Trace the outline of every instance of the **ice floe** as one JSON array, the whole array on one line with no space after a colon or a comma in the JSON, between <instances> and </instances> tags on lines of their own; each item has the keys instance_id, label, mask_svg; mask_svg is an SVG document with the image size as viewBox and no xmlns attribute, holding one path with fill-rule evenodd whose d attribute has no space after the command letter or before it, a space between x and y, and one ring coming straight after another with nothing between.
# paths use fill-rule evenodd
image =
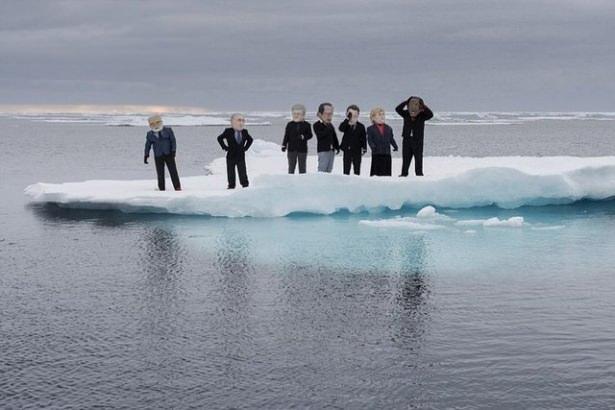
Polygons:
<instances>
[{"instance_id":1,"label":"ice floe","mask_svg":"<svg viewBox=\"0 0 615 410\"><path fill-rule=\"evenodd\" d=\"M230 217L277 217L298 213L331 214L341 211L358 212L387 209L418 208L429 206L443 208L468 208L494 205L503 208L570 203L584 199L600 200L615 197L615 157L489 157L481 158L459 157L426 157L424 163L425 177L368 177L370 158L366 155L362 164L362 176L346 176L341 173L341 156L337 157L334 172L330 174L316 173L316 156L308 156L308 173L303 175L286 175L286 158L277 144L256 140L246 159L251 187L244 189L226 190L226 170L224 158L219 158L207 165L209 175L182 178L183 192L157 191L154 176L149 180L100 180L54 184L38 183L28 186L24 192L34 203L55 203L65 207L120 210L125 212L191 214ZM421 220L440 217L434 208L424 208L416 217ZM401 168L400 158L393 158L393 169L397 172ZM177 159L181 175L181 158ZM505 224L520 223L516 220ZM495 221L486 224L502 224Z\"/></svg>"}]
</instances>

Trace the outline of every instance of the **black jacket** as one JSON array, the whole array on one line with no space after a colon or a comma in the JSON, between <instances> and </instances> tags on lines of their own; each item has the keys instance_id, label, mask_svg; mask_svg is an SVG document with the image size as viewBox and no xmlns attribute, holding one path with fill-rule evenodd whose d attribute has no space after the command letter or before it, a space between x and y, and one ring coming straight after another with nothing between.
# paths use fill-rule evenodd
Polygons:
<instances>
[{"instance_id":1,"label":"black jacket","mask_svg":"<svg viewBox=\"0 0 615 410\"><path fill-rule=\"evenodd\" d=\"M317 152L324 152L334 150L332 149L339 150L339 144L337 136L335 129L332 124L326 124L321 121L317 121L313 126L314 132L316 134L317 142Z\"/></svg>"},{"instance_id":2,"label":"black jacket","mask_svg":"<svg viewBox=\"0 0 615 410\"><path fill-rule=\"evenodd\" d=\"M241 131L242 135L242 139L240 143L237 142L235 138L235 130L232 128L226 128L222 134L217 137L217 140L223 150L227 151L227 158L242 158L253 142L253 139L248 132L246 128Z\"/></svg>"},{"instance_id":3,"label":"black jacket","mask_svg":"<svg viewBox=\"0 0 615 410\"><path fill-rule=\"evenodd\" d=\"M345 151L348 150L352 152L359 152L367 149L366 135L366 131L365 127L362 123L358 122L353 126L350 125L348 119L346 119L340 124L339 129L340 132L343 132L342 140L340 145L340 149Z\"/></svg>"},{"instance_id":4,"label":"black jacket","mask_svg":"<svg viewBox=\"0 0 615 410\"><path fill-rule=\"evenodd\" d=\"M424 104L424 110L417 115L413 121L407 109L407 105L408 101L404 101L397 106L395 110L403 119L403 127L402 136L405 140L409 138L411 143L423 144L425 122L433 117L433 112Z\"/></svg>"},{"instance_id":5,"label":"black jacket","mask_svg":"<svg viewBox=\"0 0 615 410\"><path fill-rule=\"evenodd\" d=\"M308 153L308 148L307 141L313 137L310 123L305 121L299 122L291 121L287 123L282 144L288 151L304 153Z\"/></svg>"},{"instance_id":6,"label":"black jacket","mask_svg":"<svg viewBox=\"0 0 615 410\"><path fill-rule=\"evenodd\" d=\"M384 131L384 135L381 134L376 125L372 125L367 128L367 139L369 144L372 151L372 155L391 155L390 147L393 146L396 151L398 148L396 141L395 141L392 128L388 125L385 124Z\"/></svg>"}]
</instances>

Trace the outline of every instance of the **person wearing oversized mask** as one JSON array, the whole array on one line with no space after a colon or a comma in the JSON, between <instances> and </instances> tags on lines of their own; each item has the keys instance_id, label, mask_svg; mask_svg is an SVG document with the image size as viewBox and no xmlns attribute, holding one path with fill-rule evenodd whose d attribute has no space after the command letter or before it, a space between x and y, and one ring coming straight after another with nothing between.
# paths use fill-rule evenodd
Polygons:
<instances>
[{"instance_id":1,"label":"person wearing oversized mask","mask_svg":"<svg viewBox=\"0 0 615 410\"><path fill-rule=\"evenodd\" d=\"M367 140L372 152L370 176L392 176L391 163L392 165L391 148L393 146L393 151L397 151L398 147L394 137L393 131L391 127L385 123L385 113L384 109L380 107L371 109L370 118L373 124L367 128Z\"/></svg>"},{"instance_id":2,"label":"person wearing oversized mask","mask_svg":"<svg viewBox=\"0 0 615 410\"><path fill-rule=\"evenodd\" d=\"M181 185L177 170L175 158L176 156L176 139L172 128L164 126L160 115L152 115L148 120L150 130L146 135L144 162L147 165L150 152L153 148L159 191L165 191L165 164L168 169L175 191L181 191Z\"/></svg>"},{"instance_id":3,"label":"person wearing oversized mask","mask_svg":"<svg viewBox=\"0 0 615 410\"><path fill-rule=\"evenodd\" d=\"M318 164L318 171L323 172L332 173L335 156L340 150L339 143L335 129L332 123L334 109L332 103L323 103L319 105L317 112L318 121L314 123L313 127L317 140Z\"/></svg>"},{"instance_id":4,"label":"person wearing oversized mask","mask_svg":"<svg viewBox=\"0 0 615 410\"><path fill-rule=\"evenodd\" d=\"M358 121L360 112L359 106L353 104L347 107L346 114L346 118L339 126L339 131L343 133L342 140L340 144L340 148L343 153L343 171L346 175L350 174L351 168L354 168L354 175L360 175L361 164L362 156L367 152L366 133L365 125Z\"/></svg>"},{"instance_id":5,"label":"person wearing oversized mask","mask_svg":"<svg viewBox=\"0 0 615 410\"><path fill-rule=\"evenodd\" d=\"M245 127L245 118L242 114L236 113L230 117L231 127L224 130L217 138L218 143L226 153L227 176L228 182L228 189L234 189L236 182L236 170L239 177L240 184L244 187L248 187L249 183L247 173L245 158L245 153L253 143L253 139L250 135Z\"/></svg>"},{"instance_id":6,"label":"person wearing oversized mask","mask_svg":"<svg viewBox=\"0 0 615 410\"><path fill-rule=\"evenodd\" d=\"M404 177L408 176L409 169L413 156L415 161L415 174L418 176L423 176L423 150L425 121L429 120L433 117L433 113L427 105L425 105L422 98L416 96L412 96L401 103L396 107L396 111L403 119L402 144L402 168L400 177Z\"/></svg>"},{"instance_id":7,"label":"person wearing oversized mask","mask_svg":"<svg viewBox=\"0 0 615 410\"><path fill-rule=\"evenodd\" d=\"M294 174L298 162L299 173L302 174L306 173L306 162L308 150L308 141L313 137L310 123L305 120L306 109L304 105L300 104L296 104L291 107L292 121L287 123L282 144L282 151L287 152L288 166L288 174Z\"/></svg>"}]
</instances>

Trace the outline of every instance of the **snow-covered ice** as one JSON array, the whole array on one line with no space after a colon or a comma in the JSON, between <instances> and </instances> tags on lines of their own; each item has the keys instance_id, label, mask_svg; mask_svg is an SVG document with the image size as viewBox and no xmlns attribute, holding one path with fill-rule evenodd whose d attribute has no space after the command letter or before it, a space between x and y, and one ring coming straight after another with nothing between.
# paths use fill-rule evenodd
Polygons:
<instances>
[{"instance_id":1,"label":"snow-covered ice","mask_svg":"<svg viewBox=\"0 0 615 410\"><path fill-rule=\"evenodd\" d=\"M507 219L501 220L497 217L493 217L488 219L468 220L459 220L454 224L461 226L472 226L495 227L520 227L524 225L524 218L519 216L515 216Z\"/></svg>"},{"instance_id":2,"label":"snow-covered ice","mask_svg":"<svg viewBox=\"0 0 615 410\"><path fill-rule=\"evenodd\" d=\"M226 190L225 158L218 158L207 166L210 175L182 178L183 192L157 191L155 179L124 181L99 180L56 184L38 183L27 187L25 193L34 203L56 203L66 207L97 209L115 209L127 212L146 212L207 215L229 217L277 217L297 213L331 214L344 210L354 212L388 209L395 210L405 207L421 208L428 205L447 208L466 208L494 205L504 208L514 208L526 205L564 204L584 199L605 199L615 196L615 157L490 157L480 158L458 157L426 157L424 163L425 177L368 177L370 158L365 156L362 166L362 176L341 175L341 156L337 157L333 174L316 173L317 159L313 156L308 157L308 173L304 175L286 175L287 160L277 144L256 140L246 157L251 186L246 189ZM418 217L435 217L435 209L426 208ZM393 158L393 169L397 173L401 166L401 158ZM181 176L181 156L178 160Z\"/></svg>"}]
</instances>

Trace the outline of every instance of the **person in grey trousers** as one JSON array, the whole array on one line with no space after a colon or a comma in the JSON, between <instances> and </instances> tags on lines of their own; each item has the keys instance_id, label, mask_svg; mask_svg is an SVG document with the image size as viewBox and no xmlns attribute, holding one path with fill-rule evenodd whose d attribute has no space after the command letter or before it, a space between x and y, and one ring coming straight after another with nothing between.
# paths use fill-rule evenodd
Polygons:
<instances>
[{"instance_id":1,"label":"person in grey trousers","mask_svg":"<svg viewBox=\"0 0 615 410\"><path fill-rule=\"evenodd\" d=\"M317 141L318 163L318 172L324 172L331 173L333 169L335 155L339 154L340 150L339 143L335 129L331 122L332 121L334 109L332 104L326 102L319 105L317 114L319 119L313 126Z\"/></svg>"},{"instance_id":2,"label":"person in grey trousers","mask_svg":"<svg viewBox=\"0 0 615 410\"><path fill-rule=\"evenodd\" d=\"M300 174L306 173L306 163L308 148L308 142L312 137L311 124L305 120L306 108L301 104L296 104L291 107L292 121L287 123L282 144L282 151L287 152L288 164L288 173L293 175L298 164Z\"/></svg>"}]
</instances>

